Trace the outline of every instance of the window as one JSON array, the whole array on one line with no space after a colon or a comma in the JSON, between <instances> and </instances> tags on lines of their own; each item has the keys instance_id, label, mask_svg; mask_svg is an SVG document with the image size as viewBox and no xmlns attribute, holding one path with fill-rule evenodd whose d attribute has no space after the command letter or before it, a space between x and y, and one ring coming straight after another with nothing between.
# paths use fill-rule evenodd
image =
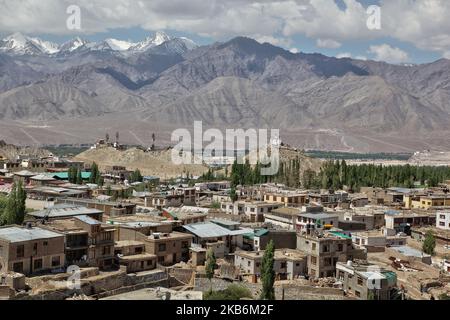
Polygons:
<instances>
[{"instance_id":1,"label":"window","mask_svg":"<svg viewBox=\"0 0 450 320\"><path fill-rule=\"evenodd\" d=\"M21 262L16 262L18 263L14 263L13 266L13 271L19 273L23 273L23 263Z\"/></svg>"},{"instance_id":2,"label":"window","mask_svg":"<svg viewBox=\"0 0 450 320\"><path fill-rule=\"evenodd\" d=\"M363 279L360 277L358 277L357 280L357 284L359 285L363 285Z\"/></svg>"},{"instance_id":3,"label":"window","mask_svg":"<svg viewBox=\"0 0 450 320\"><path fill-rule=\"evenodd\" d=\"M359 291L355 290L355 294L357 297L361 297L361 293Z\"/></svg>"},{"instance_id":4,"label":"window","mask_svg":"<svg viewBox=\"0 0 450 320\"><path fill-rule=\"evenodd\" d=\"M249 261L248 260L247 264L250 268L251 265L251 262Z\"/></svg>"},{"instance_id":5,"label":"window","mask_svg":"<svg viewBox=\"0 0 450 320\"><path fill-rule=\"evenodd\" d=\"M330 251L329 246L330 245L323 245L322 250L324 252L329 252Z\"/></svg>"},{"instance_id":6,"label":"window","mask_svg":"<svg viewBox=\"0 0 450 320\"><path fill-rule=\"evenodd\" d=\"M312 249L313 251L316 250L316 243L312 243Z\"/></svg>"},{"instance_id":7,"label":"window","mask_svg":"<svg viewBox=\"0 0 450 320\"><path fill-rule=\"evenodd\" d=\"M35 261L34 259L33 268L34 270L38 270L42 269L42 259L36 259Z\"/></svg>"},{"instance_id":8,"label":"window","mask_svg":"<svg viewBox=\"0 0 450 320\"><path fill-rule=\"evenodd\" d=\"M343 251L343 244L338 244L337 252L338 251L340 252Z\"/></svg>"},{"instance_id":9,"label":"window","mask_svg":"<svg viewBox=\"0 0 450 320\"><path fill-rule=\"evenodd\" d=\"M152 265L152 261L151 260L147 260L147 266L151 266Z\"/></svg>"},{"instance_id":10,"label":"window","mask_svg":"<svg viewBox=\"0 0 450 320\"><path fill-rule=\"evenodd\" d=\"M17 245L16 253L16 257L19 258L23 258L24 256L24 245L19 245L18 247Z\"/></svg>"},{"instance_id":11,"label":"window","mask_svg":"<svg viewBox=\"0 0 450 320\"><path fill-rule=\"evenodd\" d=\"M166 251L166 244L164 243L162 243L158 245L158 251L161 252Z\"/></svg>"},{"instance_id":12,"label":"window","mask_svg":"<svg viewBox=\"0 0 450 320\"><path fill-rule=\"evenodd\" d=\"M317 258L313 256L311 258L311 263L312 265L316 265L317 261Z\"/></svg>"},{"instance_id":13,"label":"window","mask_svg":"<svg viewBox=\"0 0 450 320\"><path fill-rule=\"evenodd\" d=\"M60 266L60 258L59 256L55 256L53 257L52 258L52 267L55 267Z\"/></svg>"},{"instance_id":14,"label":"window","mask_svg":"<svg viewBox=\"0 0 450 320\"><path fill-rule=\"evenodd\" d=\"M103 246L103 255L109 255L111 252L111 248L109 246L105 246L104 248Z\"/></svg>"},{"instance_id":15,"label":"window","mask_svg":"<svg viewBox=\"0 0 450 320\"><path fill-rule=\"evenodd\" d=\"M48 241L44 241L43 244L43 246L48 246Z\"/></svg>"},{"instance_id":16,"label":"window","mask_svg":"<svg viewBox=\"0 0 450 320\"><path fill-rule=\"evenodd\" d=\"M286 262L282 262L281 264L281 268L283 269L286 268L287 265Z\"/></svg>"},{"instance_id":17,"label":"window","mask_svg":"<svg viewBox=\"0 0 450 320\"><path fill-rule=\"evenodd\" d=\"M164 256L159 256L158 259L159 264L160 263L164 263Z\"/></svg>"}]
</instances>

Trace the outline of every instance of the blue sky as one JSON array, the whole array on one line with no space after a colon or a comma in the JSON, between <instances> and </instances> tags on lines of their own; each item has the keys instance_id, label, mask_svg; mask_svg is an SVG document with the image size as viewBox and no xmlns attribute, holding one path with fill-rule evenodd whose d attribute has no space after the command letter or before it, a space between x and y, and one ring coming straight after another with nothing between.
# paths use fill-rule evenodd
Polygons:
<instances>
[{"instance_id":1,"label":"blue sky","mask_svg":"<svg viewBox=\"0 0 450 320\"><path fill-rule=\"evenodd\" d=\"M427 63L443 58L450 58L450 1L436 0L280 0L220 0L154 0L150 1L106 0L91 1L85 0L19 0L22 5L18 7L17 0L7 0L0 3L0 11L3 15L0 21L0 35L3 37L15 31L60 43L78 36L94 41L112 38L137 42L161 29L172 36L185 36L200 44L207 44L217 41L224 41L239 35L249 36L261 42L267 41L291 51L318 52L331 56L371 59L396 63ZM67 7L73 3L81 9L82 30L68 30L66 26ZM381 12L381 30L368 30L366 23L368 16L366 10L369 5L379 5Z\"/></svg>"}]
</instances>

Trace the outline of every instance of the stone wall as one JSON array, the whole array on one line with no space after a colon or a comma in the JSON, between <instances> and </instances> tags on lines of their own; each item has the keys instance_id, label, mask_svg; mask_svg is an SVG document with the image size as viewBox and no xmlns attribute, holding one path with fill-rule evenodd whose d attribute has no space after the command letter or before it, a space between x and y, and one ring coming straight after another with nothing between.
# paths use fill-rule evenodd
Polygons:
<instances>
[{"instance_id":1,"label":"stone wall","mask_svg":"<svg viewBox=\"0 0 450 320\"><path fill-rule=\"evenodd\" d=\"M284 285L284 300L341 300L345 299L344 292L340 289L326 287L326 288L317 287L301 285ZM262 287L260 283L255 284L246 282L235 282L235 283L243 286L250 290L254 299L259 299ZM203 278L196 278L195 283L194 290L206 292L210 290L210 280ZM215 278L216 279L212 279L212 286L213 290L217 291L226 289L233 282ZM275 286L275 295L277 300L281 300L283 297L283 287L279 286Z\"/></svg>"}]
</instances>

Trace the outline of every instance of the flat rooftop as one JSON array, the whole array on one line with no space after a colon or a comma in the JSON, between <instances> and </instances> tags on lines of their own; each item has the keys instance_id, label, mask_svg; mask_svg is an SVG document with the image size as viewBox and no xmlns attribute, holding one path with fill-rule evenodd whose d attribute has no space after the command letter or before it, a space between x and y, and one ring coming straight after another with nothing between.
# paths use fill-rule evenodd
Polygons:
<instances>
[{"instance_id":1,"label":"flat rooftop","mask_svg":"<svg viewBox=\"0 0 450 320\"><path fill-rule=\"evenodd\" d=\"M253 229L244 229L230 230L219 225L215 223L209 222L200 223L184 225L183 228L197 236L201 238L212 238L228 236L239 235L243 235L253 233Z\"/></svg>"},{"instance_id":2,"label":"flat rooftop","mask_svg":"<svg viewBox=\"0 0 450 320\"><path fill-rule=\"evenodd\" d=\"M203 300L203 293L200 291L177 291L160 287L156 288L148 288L130 292L120 294L113 296L107 297L100 300L164 300L168 299L171 300Z\"/></svg>"},{"instance_id":3,"label":"flat rooftop","mask_svg":"<svg viewBox=\"0 0 450 320\"><path fill-rule=\"evenodd\" d=\"M140 241L132 240L122 240L120 241L116 241L115 244L114 248L122 248L132 246L140 246L144 245L144 242Z\"/></svg>"},{"instance_id":4,"label":"flat rooftop","mask_svg":"<svg viewBox=\"0 0 450 320\"><path fill-rule=\"evenodd\" d=\"M408 246L398 246L396 247L391 247L390 249L394 250L406 256L411 257L415 257L420 258L425 257L429 257L429 255L422 252L416 249L412 248Z\"/></svg>"},{"instance_id":5,"label":"flat rooftop","mask_svg":"<svg viewBox=\"0 0 450 320\"><path fill-rule=\"evenodd\" d=\"M54 238L63 237L62 234L43 229L36 227L30 229L13 226L13 227L0 228L0 239L3 239L13 243L29 241Z\"/></svg>"},{"instance_id":6,"label":"flat rooftop","mask_svg":"<svg viewBox=\"0 0 450 320\"><path fill-rule=\"evenodd\" d=\"M154 233L146 238L150 240L161 241L175 239L189 239L193 238L193 235L186 233L178 232L174 231L170 233L159 233L159 238L155 238L155 233Z\"/></svg>"},{"instance_id":7,"label":"flat rooftop","mask_svg":"<svg viewBox=\"0 0 450 320\"><path fill-rule=\"evenodd\" d=\"M57 204L52 207L39 211L31 212L27 214L36 218L50 218L67 217L87 215L94 215L103 214L103 211L97 209L89 208L81 206L64 204Z\"/></svg>"},{"instance_id":8,"label":"flat rooftop","mask_svg":"<svg viewBox=\"0 0 450 320\"><path fill-rule=\"evenodd\" d=\"M302 251L293 249L276 249L275 251L274 258L278 260L279 259L297 260L301 260L307 257L306 253ZM236 250L235 255L244 257L250 259L262 259L264 255L264 250L260 250L262 251L237 251Z\"/></svg>"}]
</instances>

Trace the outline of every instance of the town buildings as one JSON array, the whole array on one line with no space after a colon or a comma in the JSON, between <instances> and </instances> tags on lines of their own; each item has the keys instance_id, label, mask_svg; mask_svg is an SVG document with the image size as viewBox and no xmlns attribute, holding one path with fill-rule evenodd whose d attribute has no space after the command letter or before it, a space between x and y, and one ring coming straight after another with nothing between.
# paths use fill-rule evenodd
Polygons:
<instances>
[{"instance_id":1,"label":"town buildings","mask_svg":"<svg viewBox=\"0 0 450 320\"><path fill-rule=\"evenodd\" d=\"M395 272L384 270L376 265L365 263L357 263L350 261L346 262L338 262L336 265L336 278L342 283L344 291L362 300L390 300L396 292L397 282L397 277Z\"/></svg>"},{"instance_id":2,"label":"town buildings","mask_svg":"<svg viewBox=\"0 0 450 320\"><path fill-rule=\"evenodd\" d=\"M450 230L450 212L448 211L438 211L436 214L436 227L440 229L446 230Z\"/></svg>"},{"instance_id":3,"label":"town buildings","mask_svg":"<svg viewBox=\"0 0 450 320\"><path fill-rule=\"evenodd\" d=\"M63 268L65 264L64 239L65 235L36 227L31 227L7 226L0 229L0 270L4 272L12 271L18 273L29 275Z\"/></svg>"},{"instance_id":4,"label":"town buildings","mask_svg":"<svg viewBox=\"0 0 450 320\"><path fill-rule=\"evenodd\" d=\"M307 268L307 260L305 252L293 249L276 249L274 255L274 271L277 279L281 280L284 279L292 280L300 276L305 276ZM261 275L261 268L264 251L237 251L234 256L234 264L244 275L254 275L258 277Z\"/></svg>"},{"instance_id":5,"label":"town buildings","mask_svg":"<svg viewBox=\"0 0 450 320\"><path fill-rule=\"evenodd\" d=\"M366 256L364 251L353 247L351 237L338 233L325 232L325 233L321 235L316 233L310 234L298 234L297 239L297 249L303 251L308 255L307 269L307 274L312 277L318 278L331 277L335 276L337 262L344 262L358 258L365 258Z\"/></svg>"}]
</instances>

